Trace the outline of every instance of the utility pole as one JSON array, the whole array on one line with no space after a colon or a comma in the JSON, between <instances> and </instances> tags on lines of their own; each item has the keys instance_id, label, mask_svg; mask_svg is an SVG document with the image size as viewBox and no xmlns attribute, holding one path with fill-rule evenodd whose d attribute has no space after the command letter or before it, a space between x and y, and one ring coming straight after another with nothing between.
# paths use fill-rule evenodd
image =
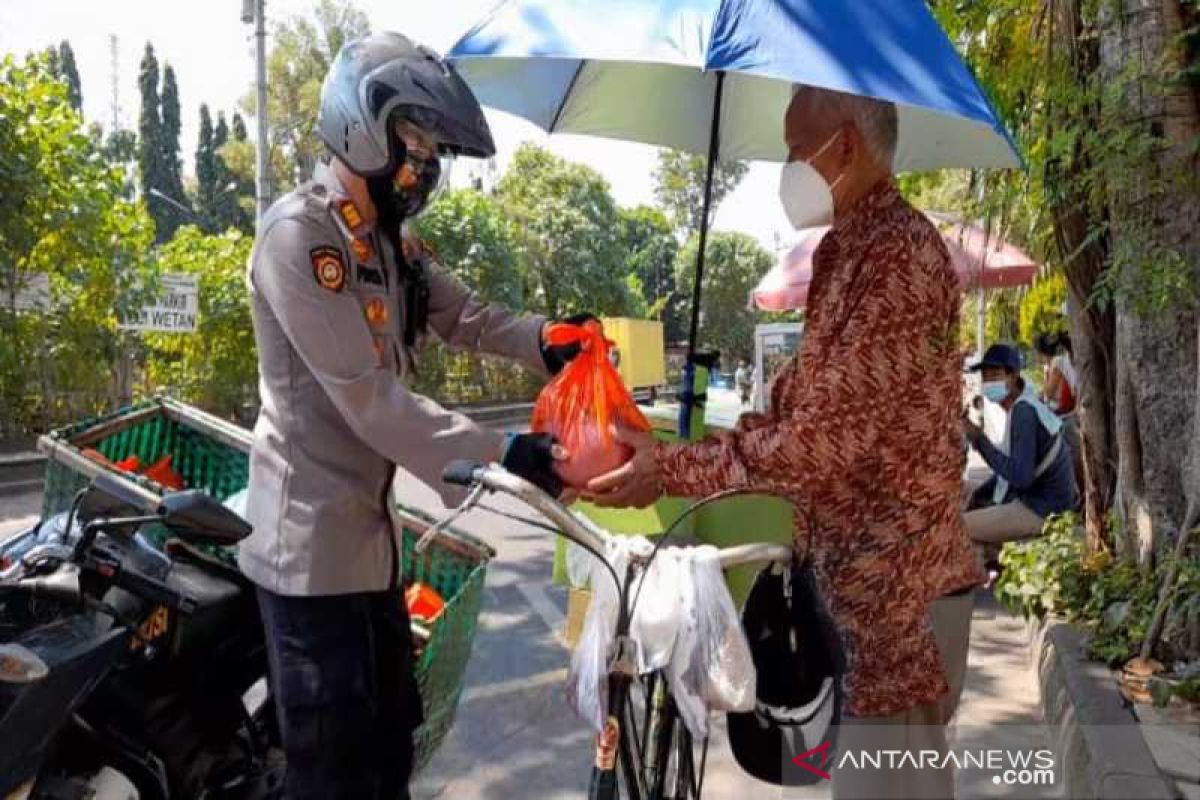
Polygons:
<instances>
[{"instance_id":1,"label":"utility pole","mask_svg":"<svg viewBox=\"0 0 1200 800\"><path fill-rule=\"evenodd\" d=\"M118 37L114 34L110 34L109 38L110 60L111 104L111 132L114 133L119 130L120 126L119 114L120 110L119 101L119 62L118 58L119 52Z\"/></svg>"},{"instance_id":2,"label":"utility pole","mask_svg":"<svg viewBox=\"0 0 1200 800\"><path fill-rule=\"evenodd\" d=\"M246 24L253 22L255 27L256 91L256 112L257 130L256 153L256 204L257 220L261 220L270 205L270 194L267 81L266 70L266 39L265 0L243 0L242 22Z\"/></svg>"}]
</instances>

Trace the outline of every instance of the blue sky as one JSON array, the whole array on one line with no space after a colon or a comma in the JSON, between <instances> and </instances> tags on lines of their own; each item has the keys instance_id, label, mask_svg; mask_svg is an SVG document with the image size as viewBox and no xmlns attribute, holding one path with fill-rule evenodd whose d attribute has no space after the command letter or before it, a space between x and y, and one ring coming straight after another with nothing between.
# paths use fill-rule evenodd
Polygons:
<instances>
[{"instance_id":1,"label":"blue sky","mask_svg":"<svg viewBox=\"0 0 1200 800\"><path fill-rule=\"evenodd\" d=\"M0 0L0 51L20 54L69 38L75 52L83 86L85 117L108 125L112 115L109 35L119 37L118 96L122 125L133 126L137 116L137 69L146 40L153 41L159 59L175 66L183 108L183 149L187 170L191 170L200 102L207 102L211 108L231 110L248 89L253 75L251 27L240 23L241 0L212 0L208 2L145 0ZM525 140L538 142L564 157L591 165L610 181L616 199L624 205L651 202L655 150L646 146L575 136L547 136L524 121L495 112L487 112L499 148L498 159L503 168L515 147ZM495 5L495 0L355 0L355 5L367 14L373 28L397 30L442 52ZM757 164L717 213L716 228L745 231L772 247L777 233L786 244L792 235L777 198L779 165ZM266 0L267 15L272 21L312 11L312 0Z\"/></svg>"}]
</instances>

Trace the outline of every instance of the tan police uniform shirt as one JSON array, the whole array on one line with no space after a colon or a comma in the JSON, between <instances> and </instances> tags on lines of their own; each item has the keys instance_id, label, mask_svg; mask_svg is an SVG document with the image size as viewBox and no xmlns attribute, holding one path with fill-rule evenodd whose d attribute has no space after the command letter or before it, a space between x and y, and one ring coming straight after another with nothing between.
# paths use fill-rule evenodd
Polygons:
<instances>
[{"instance_id":1,"label":"tan police uniform shirt","mask_svg":"<svg viewBox=\"0 0 1200 800\"><path fill-rule=\"evenodd\" d=\"M396 544L387 505L396 465L438 490L448 502L460 492L440 482L441 469L452 459L496 460L504 436L409 390L403 380L412 371L413 354L403 344L403 291L394 250L372 226L364 224L329 167L321 165L312 180L276 202L261 221L248 272L260 370L261 405L250 462L248 518L255 530L239 547L239 564L246 575L263 588L285 595L324 595L383 590L394 575ZM428 330L453 349L476 350L518 359L544 373L539 340L544 317L518 315L486 303L429 259Z\"/></svg>"}]
</instances>

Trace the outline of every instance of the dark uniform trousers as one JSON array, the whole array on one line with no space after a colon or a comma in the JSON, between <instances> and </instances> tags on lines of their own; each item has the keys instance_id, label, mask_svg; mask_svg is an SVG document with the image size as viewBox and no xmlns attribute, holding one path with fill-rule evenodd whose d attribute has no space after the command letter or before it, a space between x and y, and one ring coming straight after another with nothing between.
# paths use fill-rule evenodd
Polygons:
<instances>
[{"instance_id":1,"label":"dark uniform trousers","mask_svg":"<svg viewBox=\"0 0 1200 800\"><path fill-rule=\"evenodd\" d=\"M288 765L285 792L290 800L357 798L376 800L407 800L413 757L413 731L422 720L422 708L414 677L409 617L400 591L390 591L324 596L283 596L260 588L258 592L266 631L277 714Z\"/></svg>"}]
</instances>

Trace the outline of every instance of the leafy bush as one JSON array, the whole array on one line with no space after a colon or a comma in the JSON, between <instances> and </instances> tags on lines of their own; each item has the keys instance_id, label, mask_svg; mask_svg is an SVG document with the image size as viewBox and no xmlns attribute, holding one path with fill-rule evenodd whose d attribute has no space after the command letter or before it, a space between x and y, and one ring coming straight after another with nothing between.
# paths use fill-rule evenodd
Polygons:
<instances>
[{"instance_id":1,"label":"leafy bush","mask_svg":"<svg viewBox=\"0 0 1200 800\"><path fill-rule=\"evenodd\" d=\"M13 55L0 56L0 169L5 201L0 207L0 435L40 432L51 426L99 412L115 398L123 340L112 308L120 301L120 289L145 277L153 229L142 205L122 199L124 180L121 165L109 163L70 103L67 86L57 78L44 56L32 56L19 62ZM45 307L29 311L16 302L22 291L41 279L48 283L49 293Z\"/></svg>"},{"instance_id":2,"label":"leafy bush","mask_svg":"<svg viewBox=\"0 0 1200 800\"><path fill-rule=\"evenodd\" d=\"M1053 615L1070 618L1085 605L1091 579L1084 565L1087 554L1085 542L1078 532L1080 521L1078 514L1069 513L1048 518L1041 537L1026 541L1005 544L999 559L1004 570L996 586L996 598L1010 608L1027 616L1043 617Z\"/></svg>"},{"instance_id":3,"label":"leafy bush","mask_svg":"<svg viewBox=\"0 0 1200 800\"><path fill-rule=\"evenodd\" d=\"M1019 312L1019 334L1021 343L1031 347L1038 335L1059 333L1068 330L1067 320L1062 310L1067 298L1066 280L1062 273L1056 273L1035 282L1020 301Z\"/></svg>"},{"instance_id":4,"label":"leafy bush","mask_svg":"<svg viewBox=\"0 0 1200 800\"><path fill-rule=\"evenodd\" d=\"M1088 554L1076 513L1048 518L1041 538L1006 544L999 557L1004 570L996 586L996 597L1007 607L1028 617L1059 616L1088 630L1090 656L1111 665L1121 664L1136 655L1148 631L1161 585L1174 558L1168 555L1160 558L1153 574L1145 574L1133 561L1114 561L1108 553ZM1199 612L1200 598L1200 558L1193 556L1180 563L1172 599L1183 601L1176 606L1185 616ZM1165 635L1156 652L1165 663L1183 654L1184 645Z\"/></svg>"}]
</instances>

